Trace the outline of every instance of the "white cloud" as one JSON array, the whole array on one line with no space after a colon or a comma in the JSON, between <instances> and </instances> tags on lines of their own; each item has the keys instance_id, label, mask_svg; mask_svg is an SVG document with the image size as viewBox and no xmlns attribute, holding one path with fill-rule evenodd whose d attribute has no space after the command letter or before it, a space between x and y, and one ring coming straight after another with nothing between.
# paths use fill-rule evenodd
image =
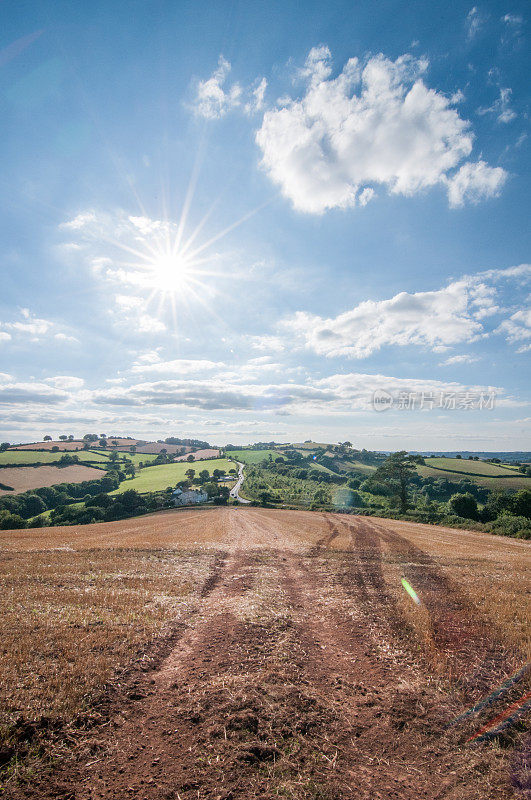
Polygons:
<instances>
[{"instance_id":1,"label":"white cloud","mask_svg":"<svg viewBox=\"0 0 531 800\"><path fill-rule=\"evenodd\" d=\"M172 373L177 376L193 374L202 374L213 370L217 370L225 365L204 359L175 359L167 361L154 361L150 363L144 362L145 363L136 364L131 367L131 372L144 374L149 373Z\"/></svg>"},{"instance_id":2,"label":"white cloud","mask_svg":"<svg viewBox=\"0 0 531 800\"><path fill-rule=\"evenodd\" d=\"M207 119L216 119L222 117L231 109L241 104L242 89L239 84L235 83L225 91L224 86L232 66L221 54L218 61L218 66L209 79L199 82L194 103L194 109L196 114Z\"/></svg>"},{"instance_id":3,"label":"white cloud","mask_svg":"<svg viewBox=\"0 0 531 800\"><path fill-rule=\"evenodd\" d=\"M0 342L5 342L11 340L11 334L8 333L4 331L0 331Z\"/></svg>"},{"instance_id":4,"label":"white cloud","mask_svg":"<svg viewBox=\"0 0 531 800\"><path fill-rule=\"evenodd\" d=\"M62 342L79 343L79 341L76 337L67 335L63 333L57 333L53 335L55 339Z\"/></svg>"},{"instance_id":5,"label":"white cloud","mask_svg":"<svg viewBox=\"0 0 531 800\"><path fill-rule=\"evenodd\" d=\"M264 100L267 87L267 80L263 77L251 93L251 100L245 104L245 111L249 114L261 111L263 110L265 104Z\"/></svg>"},{"instance_id":6,"label":"white cloud","mask_svg":"<svg viewBox=\"0 0 531 800\"><path fill-rule=\"evenodd\" d=\"M80 213L71 220L62 223L60 227L67 230L79 230L96 221L96 214L92 211L88 211L86 212Z\"/></svg>"},{"instance_id":7,"label":"white cloud","mask_svg":"<svg viewBox=\"0 0 531 800\"><path fill-rule=\"evenodd\" d=\"M474 38L484 21L476 5L470 9L467 15L466 20L466 25L468 38L470 39Z\"/></svg>"},{"instance_id":8,"label":"white cloud","mask_svg":"<svg viewBox=\"0 0 531 800\"><path fill-rule=\"evenodd\" d=\"M463 165L456 174L447 180L449 201L451 207L461 207L466 200L476 203L483 199L498 196L507 177L507 173L500 167L491 167L481 160L475 163L468 162Z\"/></svg>"},{"instance_id":9,"label":"white cloud","mask_svg":"<svg viewBox=\"0 0 531 800\"><path fill-rule=\"evenodd\" d=\"M478 114L483 115L491 113L496 115L497 121L501 123L509 123L517 117L516 113L510 106L512 91L509 87L500 87L499 96L490 107L482 107L477 110Z\"/></svg>"},{"instance_id":10,"label":"white cloud","mask_svg":"<svg viewBox=\"0 0 531 800\"><path fill-rule=\"evenodd\" d=\"M317 354L329 357L344 356L354 358L365 358L385 346L421 346L430 348L435 352L443 352L450 346L475 340L486 335L482 320L500 312L501 308L496 303L497 285L504 280L515 280L520 283L530 276L531 268L528 264L501 270L490 270L461 278L438 290L413 293L402 292L389 299L376 301L368 300L333 318L327 318L301 311L284 321L281 325L297 340ZM516 324L522 319L517 317Z\"/></svg>"},{"instance_id":11,"label":"white cloud","mask_svg":"<svg viewBox=\"0 0 531 800\"><path fill-rule=\"evenodd\" d=\"M440 366L451 366L457 364L470 364L479 361L480 358L469 355L464 354L452 356L446 359L440 363Z\"/></svg>"},{"instance_id":12,"label":"white cloud","mask_svg":"<svg viewBox=\"0 0 531 800\"><path fill-rule=\"evenodd\" d=\"M531 342L527 341L531 339L531 311L528 307L527 309L522 309L512 314L510 318L502 322L497 329L496 332L506 335L508 341L513 344L521 344L516 351L521 353L531 350Z\"/></svg>"},{"instance_id":13,"label":"white cloud","mask_svg":"<svg viewBox=\"0 0 531 800\"><path fill-rule=\"evenodd\" d=\"M78 377L72 376L55 376L47 379L46 378L46 382L51 384L58 389L62 389L66 390L71 389L79 389L83 387L85 382L84 379Z\"/></svg>"},{"instance_id":14,"label":"white cloud","mask_svg":"<svg viewBox=\"0 0 531 800\"><path fill-rule=\"evenodd\" d=\"M450 99L443 94L427 87L421 78L429 63L406 54L393 61L382 55L373 56L363 64L356 58L351 58L337 77L333 78L329 48L322 46L311 50L300 74L307 84L302 98L283 100L283 106L266 112L255 138L262 151L262 166L298 211L321 214L328 209L364 205L373 195L376 186L383 186L389 193L409 196L436 185L447 185L453 170L472 152L473 138L469 122L460 118ZM485 186L487 165L480 161L482 182L479 190L479 176L475 173L475 191L461 192L461 198L485 196L501 186L504 171L499 169L490 174L487 190Z\"/></svg>"}]
</instances>

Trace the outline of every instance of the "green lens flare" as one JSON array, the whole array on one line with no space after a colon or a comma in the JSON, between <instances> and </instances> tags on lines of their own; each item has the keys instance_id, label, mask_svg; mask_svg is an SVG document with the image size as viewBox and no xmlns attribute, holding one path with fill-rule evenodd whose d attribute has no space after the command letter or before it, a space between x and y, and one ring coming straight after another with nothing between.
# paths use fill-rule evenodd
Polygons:
<instances>
[{"instance_id":1,"label":"green lens flare","mask_svg":"<svg viewBox=\"0 0 531 800\"><path fill-rule=\"evenodd\" d=\"M401 578L401 582L404 588L409 595L416 604L420 606L421 602L413 588L405 578Z\"/></svg>"}]
</instances>

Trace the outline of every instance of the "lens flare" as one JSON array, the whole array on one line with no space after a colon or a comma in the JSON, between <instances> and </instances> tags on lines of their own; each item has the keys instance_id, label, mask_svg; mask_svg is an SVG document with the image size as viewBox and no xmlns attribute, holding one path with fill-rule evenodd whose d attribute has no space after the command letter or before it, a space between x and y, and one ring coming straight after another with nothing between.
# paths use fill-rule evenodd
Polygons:
<instances>
[{"instance_id":1,"label":"lens flare","mask_svg":"<svg viewBox=\"0 0 531 800\"><path fill-rule=\"evenodd\" d=\"M405 578L402 578L401 581L402 585L408 594L417 605L422 604L418 596L413 588Z\"/></svg>"}]
</instances>

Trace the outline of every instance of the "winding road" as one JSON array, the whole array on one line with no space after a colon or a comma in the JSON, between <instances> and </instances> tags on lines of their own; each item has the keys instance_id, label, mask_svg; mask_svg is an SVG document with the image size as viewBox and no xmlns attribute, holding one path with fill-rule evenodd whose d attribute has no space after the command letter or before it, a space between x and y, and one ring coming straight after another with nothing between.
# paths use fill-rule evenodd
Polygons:
<instances>
[{"instance_id":1,"label":"winding road","mask_svg":"<svg viewBox=\"0 0 531 800\"><path fill-rule=\"evenodd\" d=\"M243 497L238 493L243 484L244 478L244 463L237 462L239 467L238 478L237 482L233 488L230 492L230 497L237 500L243 504L248 504L251 502Z\"/></svg>"}]
</instances>

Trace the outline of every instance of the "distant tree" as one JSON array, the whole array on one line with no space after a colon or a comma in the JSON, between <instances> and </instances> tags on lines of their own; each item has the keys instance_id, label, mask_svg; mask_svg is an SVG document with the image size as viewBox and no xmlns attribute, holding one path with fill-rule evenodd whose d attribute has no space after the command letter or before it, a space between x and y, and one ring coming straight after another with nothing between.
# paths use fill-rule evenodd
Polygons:
<instances>
[{"instance_id":1,"label":"distant tree","mask_svg":"<svg viewBox=\"0 0 531 800\"><path fill-rule=\"evenodd\" d=\"M212 475L214 479L219 480L223 475L223 471L216 468L215 470L214 468Z\"/></svg>"},{"instance_id":2,"label":"distant tree","mask_svg":"<svg viewBox=\"0 0 531 800\"><path fill-rule=\"evenodd\" d=\"M107 440L103 437L101 437L99 441L99 445L100 447L105 449L107 446Z\"/></svg>"},{"instance_id":3,"label":"distant tree","mask_svg":"<svg viewBox=\"0 0 531 800\"><path fill-rule=\"evenodd\" d=\"M106 439L107 437L105 433L100 433L99 436L100 439Z\"/></svg>"},{"instance_id":4,"label":"distant tree","mask_svg":"<svg viewBox=\"0 0 531 800\"><path fill-rule=\"evenodd\" d=\"M109 460L110 463L115 463L118 461L119 457L118 452L116 451L114 451L110 453Z\"/></svg>"},{"instance_id":5,"label":"distant tree","mask_svg":"<svg viewBox=\"0 0 531 800\"><path fill-rule=\"evenodd\" d=\"M25 517L32 517L42 513L42 512L46 511L47 507L44 501L39 496L34 494L31 494L25 497L23 513Z\"/></svg>"},{"instance_id":6,"label":"distant tree","mask_svg":"<svg viewBox=\"0 0 531 800\"><path fill-rule=\"evenodd\" d=\"M128 475L129 475L133 478L134 478L136 473L134 465L130 461L124 468L124 472Z\"/></svg>"},{"instance_id":7,"label":"distant tree","mask_svg":"<svg viewBox=\"0 0 531 800\"><path fill-rule=\"evenodd\" d=\"M100 493L86 501L85 502L86 505L94 506L104 508L108 508L113 504L113 500L108 494L104 493Z\"/></svg>"},{"instance_id":8,"label":"distant tree","mask_svg":"<svg viewBox=\"0 0 531 800\"><path fill-rule=\"evenodd\" d=\"M461 454L457 454L455 457L456 459L460 459L462 458Z\"/></svg>"},{"instance_id":9,"label":"distant tree","mask_svg":"<svg viewBox=\"0 0 531 800\"><path fill-rule=\"evenodd\" d=\"M399 498L400 508L403 513L407 510L408 504L408 487L414 475L416 475L416 468L406 451L399 451L390 455L376 471L374 477L376 481L380 481L388 485L395 490Z\"/></svg>"},{"instance_id":10,"label":"distant tree","mask_svg":"<svg viewBox=\"0 0 531 800\"><path fill-rule=\"evenodd\" d=\"M189 479L192 483L193 481L196 473L195 469L191 468L189 468L185 473L185 474Z\"/></svg>"},{"instance_id":11,"label":"distant tree","mask_svg":"<svg viewBox=\"0 0 531 800\"><path fill-rule=\"evenodd\" d=\"M8 450L10 446L10 443L8 442L4 442L0 443L0 452L2 452Z\"/></svg>"},{"instance_id":12,"label":"distant tree","mask_svg":"<svg viewBox=\"0 0 531 800\"><path fill-rule=\"evenodd\" d=\"M51 449L52 452L59 452L60 448L56 445L54 445Z\"/></svg>"},{"instance_id":13,"label":"distant tree","mask_svg":"<svg viewBox=\"0 0 531 800\"><path fill-rule=\"evenodd\" d=\"M133 444L130 448L130 452L131 454L135 454L137 450L137 447L134 445Z\"/></svg>"},{"instance_id":14,"label":"distant tree","mask_svg":"<svg viewBox=\"0 0 531 800\"><path fill-rule=\"evenodd\" d=\"M469 519L478 519L478 514L477 501L473 495L469 493L458 494L453 494L449 501L449 509L455 514L461 517Z\"/></svg>"},{"instance_id":15,"label":"distant tree","mask_svg":"<svg viewBox=\"0 0 531 800\"><path fill-rule=\"evenodd\" d=\"M189 456L188 454L187 461L190 462L194 462L195 460L194 456L191 453Z\"/></svg>"},{"instance_id":16,"label":"distant tree","mask_svg":"<svg viewBox=\"0 0 531 800\"><path fill-rule=\"evenodd\" d=\"M210 475L208 471L209 470L204 469L199 472L199 480L202 484L210 480Z\"/></svg>"},{"instance_id":17,"label":"distant tree","mask_svg":"<svg viewBox=\"0 0 531 800\"><path fill-rule=\"evenodd\" d=\"M115 447L119 446L118 445L118 441L116 439L112 439L114 440L111 440L111 444Z\"/></svg>"},{"instance_id":18,"label":"distant tree","mask_svg":"<svg viewBox=\"0 0 531 800\"><path fill-rule=\"evenodd\" d=\"M62 441L66 441L68 437L65 435L61 435L57 438Z\"/></svg>"},{"instance_id":19,"label":"distant tree","mask_svg":"<svg viewBox=\"0 0 531 800\"><path fill-rule=\"evenodd\" d=\"M52 437L49 435L45 435L43 438L44 441L52 441Z\"/></svg>"},{"instance_id":20,"label":"distant tree","mask_svg":"<svg viewBox=\"0 0 531 800\"><path fill-rule=\"evenodd\" d=\"M68 439L69 441L73 441L74 439L74 435L70 434L72 435L68 435Z\"/></svg>"},{"instance_id":21,"label":"distant tree","mask_svg":"<svg viewBox=\"0 0 531 800\"><path fill-rule=\"evenodd\" d=\"M83 439L89 442L94 442L98 441L98 435L94 434L84 434Z\"/></svg>"}]
</instances>

